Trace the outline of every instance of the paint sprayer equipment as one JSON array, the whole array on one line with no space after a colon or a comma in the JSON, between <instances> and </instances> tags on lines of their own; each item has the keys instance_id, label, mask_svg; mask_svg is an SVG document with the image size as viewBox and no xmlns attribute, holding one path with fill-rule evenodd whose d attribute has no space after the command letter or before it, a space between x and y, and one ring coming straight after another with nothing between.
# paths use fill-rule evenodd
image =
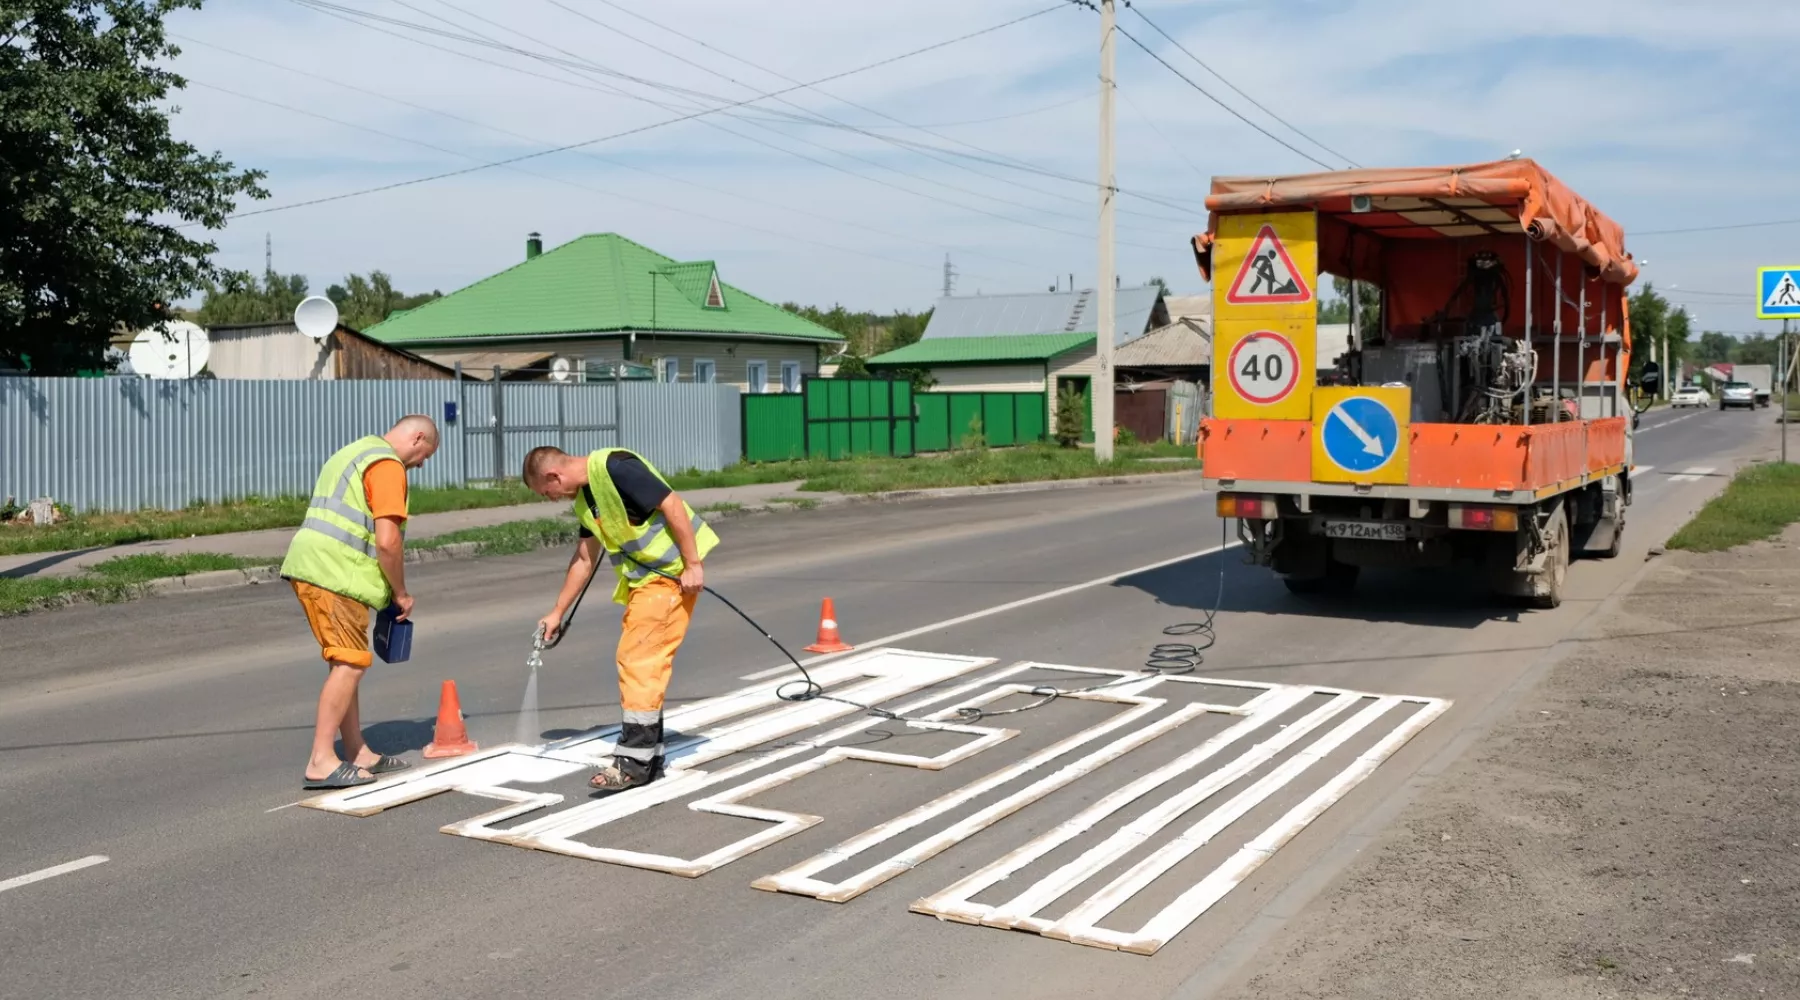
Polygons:
<instances>
[{"instance_id":1,"label":"paint sprayer equipment","mask_svg":"<svg viewBox=\"0 0 1800 1000\"><path fill-rule=\"evenodd\" d=\"M1141 680L1143 675L1182 675L1194 672L1203 661L1203 654L1216 643L1215 621L1222 605L1225 571L1226 522L1222 520L1218 586L1213 605L1199 621L1181 623L1163 628L1162 635L1192 639L1155 644L1140 673L1096 684L1071 689L1039 684L1027 692L1037 700L1015 708L993 711L967 706L954 709L955 721L967 725L988 718L1021 713L1040 708L1066 695L1091 692ZM801 675L776 687L776 697L785 702L800 702L821 699L852 706L876 717L898 722L939 722L915 718L829 694L812 677L803 663L766 629L717 590L703 584L701 589L724 604L778 649ZM568 612L562 618L555 637L547 640L542 625L537 629L527 663L532 672L529 684L535 691L537 668L542 665L541 652L555 648L565 637L589 587L602 568L598 558ZM643 569L679 583L680 577L647 564L628 553L619 553Z\"/></svg>"}]
</instances>

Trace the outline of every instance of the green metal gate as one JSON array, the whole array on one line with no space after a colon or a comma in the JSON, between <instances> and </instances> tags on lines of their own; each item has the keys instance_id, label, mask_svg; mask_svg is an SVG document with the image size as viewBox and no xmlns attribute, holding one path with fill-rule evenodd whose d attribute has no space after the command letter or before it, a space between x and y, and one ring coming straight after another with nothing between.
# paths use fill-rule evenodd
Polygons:
<instances>
[{"instance_id":1,"label":"green metal gate","mask_svg":"<svg viewBox=\"0 0 1800 1000\"><path fill-rule=\"evenodd\" d=\"M834 460L855 456L909 457L915 454L913 395L910 379L839 379L805 375L803 381L805 453L809 457Z\"/></svg>"},{"instance_id":2,"label":"green metal gate","mask_svg":"<svg viewBox=\"0 0 1800 1000\"><path fill-rule=\"evenodd\" d=\"M916 446L920 452L945 451L960 447L965 437L971 433L978 418L981 431L988 447L1006 447L1044 440L1046 435L1046 396L1040 392L927 392L916 397L918 419Z\"/></svg>"}]
</instances>

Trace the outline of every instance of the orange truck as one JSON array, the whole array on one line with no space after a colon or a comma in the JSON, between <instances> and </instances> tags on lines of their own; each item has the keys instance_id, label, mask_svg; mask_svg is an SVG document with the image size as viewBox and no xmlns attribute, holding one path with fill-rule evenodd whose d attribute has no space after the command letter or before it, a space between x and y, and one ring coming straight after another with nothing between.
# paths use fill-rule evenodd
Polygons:
<instances>
[{"instance_id":1,"label":"orange truck","mask_svg":"<svg viewBox=\"0 0 1800 1000\"><path fill-rule=\"evenodd\" d=\"M1631 345L1625 290L1638 274L1620 227L1530 159L1452 167L1355 170L1290 176L1214 178L1208 200L1209 230L1192 241L1200 269L1215 291L1210 413L1202 424L1203 475L1221 516L1233 519L1253 562L1273 569L1294 593L1348 592L1362 568L1474 566L1497 594L1541 607L1558 606L1572 557L1618 555L1632 493L1634 393L1655 388L1652 365L1636 387L1627 384ZM1348 296L1351 314L1343 336L1319 337L1320 278L1329 273L1370 289Z\"/></svg>"}]
</instances>

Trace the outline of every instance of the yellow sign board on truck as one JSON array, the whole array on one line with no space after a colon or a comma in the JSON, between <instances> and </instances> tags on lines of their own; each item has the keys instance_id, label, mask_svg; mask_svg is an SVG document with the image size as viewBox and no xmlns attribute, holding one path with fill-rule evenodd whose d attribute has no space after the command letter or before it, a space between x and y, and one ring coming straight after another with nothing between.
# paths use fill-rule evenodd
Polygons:
<instances>
[{"instance_id":1,"label":"yellow sign board on truck","mask_svg":"<svg viewBox=\"0 0 1800 1000\"><path fill-rule=\"evenodd\" d=\"M1212 252L1214 284L1214 416L1229 419L1310 420L1312 391L1316 383L1316 352L1318 263L1317 218L1314 212L1259 213L1222 216Z\"/></svg>"}]
</instances>

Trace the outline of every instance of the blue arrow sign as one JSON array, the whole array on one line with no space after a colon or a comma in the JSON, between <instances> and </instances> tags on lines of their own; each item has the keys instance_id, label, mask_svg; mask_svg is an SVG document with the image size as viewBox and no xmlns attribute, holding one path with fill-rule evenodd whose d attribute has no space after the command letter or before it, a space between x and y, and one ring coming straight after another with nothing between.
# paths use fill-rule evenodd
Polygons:
<instances>
[{"instance_id":1,"label":"blue arrow sign","mask_svg":"<svg viewBox=\"0 0 1800 1000\"><path fill-rule=\"evenodd\" d=\"M1321 427L1322 443L1326 456L1335 464L1350 473L1366 473L1375 471L1389 462L1397 451L1399 443L1399 427L1396 419L1389 409L1371 396L1352 396L1339 401L1328 413Z\"/></svg>"},{"instance_id":2,"label":"blue arrow sign","mask_svg":"<svg viewBox=\"0 0 1800 1000\"><path fill-rule=\"evenodd\" d=\"M1758 318L1769 319L1794 317L1800 319L1800 267L1765 267L1759 269Z\"/></svg>"}]
</instances>

